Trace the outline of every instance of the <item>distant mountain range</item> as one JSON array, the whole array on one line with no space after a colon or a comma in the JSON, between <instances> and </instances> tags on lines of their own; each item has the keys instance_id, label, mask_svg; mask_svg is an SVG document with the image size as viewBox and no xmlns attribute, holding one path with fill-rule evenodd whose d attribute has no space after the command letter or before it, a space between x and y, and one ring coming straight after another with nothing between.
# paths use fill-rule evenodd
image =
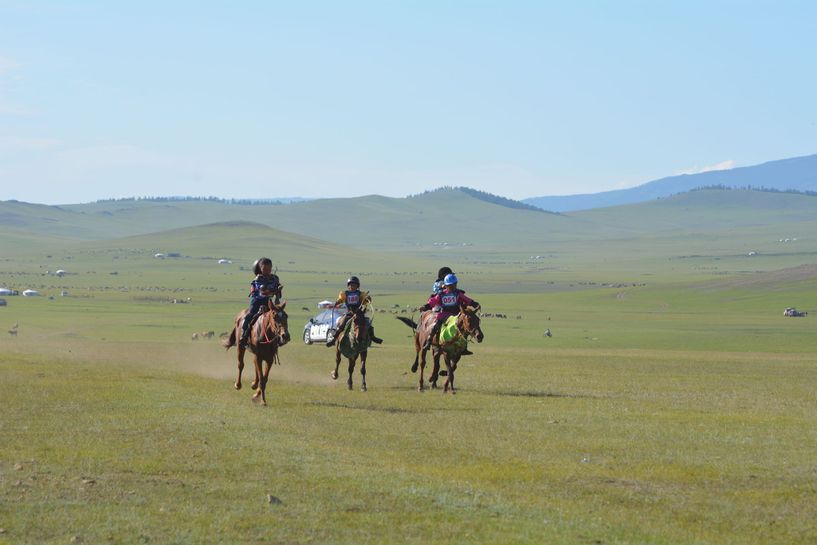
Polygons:
<instances>
[{"instance_id":1,"label":"distant mountain range","mask_svg":"<svg viewBox=\"0 0 817 545\"><path fill-rule=\"evenodd\" d=\"M791 190L803 192L817 192L817 154L801 157L772 161L758 165L689 175L681 175L662 178L633 188L588 194L581 194L562 196L546 196L523 199L522 202L551 212L563 212L583 210L644 202L689 191L697 188L719 186L734 188L774 189L782 191Z\"/></svg>"}]
</instances>

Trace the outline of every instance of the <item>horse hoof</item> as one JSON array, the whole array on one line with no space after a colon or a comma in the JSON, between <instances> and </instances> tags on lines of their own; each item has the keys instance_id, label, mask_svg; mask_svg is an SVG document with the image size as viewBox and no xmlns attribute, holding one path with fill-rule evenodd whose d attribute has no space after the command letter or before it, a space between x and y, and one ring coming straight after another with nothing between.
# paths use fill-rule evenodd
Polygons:
<instances>
[{"instance_id":1,"label":"horse hoof","mask_svg":"<svg viewBox=\"0 0 817 545\"><path fill-rule=\"evenodd\" d=\"M413 364L411 368L411 372L415 374L418 368L418 364Z\"/></svg>"},{"instance_id":2,"label":"horse hoof","mask_svg":"<svg viewBox=\"0 0 817 545\"><path fill-rule=\"evenodd\" d=\"M331 378L334 380L337 380L338 377L338 373L335 371L334 370L331 374Z\"/></svg>"},{"instance_id":3,"label":"horse hoof","mask_svg":"<svg viewBox=\"0 0 817 545\"><path fill-rule=\"evenodd\" d=\"M241 390L242 386L242 384L237 382L237 383L234 384L234 388L237 390Z\"/></svg>"},{"instance_id":4,"label":"horse hoof","mask_svg":"<svg viewBox=\"0 0 817 545\"><path fill-rule=\"evenodd\" d=\"M254 381L251 385L251 389L255 390L257 389L259 385L257 381Z\"/></svg>"},{"instance_id":5,"label":"horse hoof","mask_svg":"<svg viewBox=\"0 0 817 545\"><path fill-rule=\"evenodd\" d=\"M361 386L361 390L362 392L366 392L367 390L367 388L365 384Z\"/></svg>"},{"instance_id":6,"label":"horse hoof","mask_svg":"<svg viewBox=\"0 0 817 545\"><path fill-rule=\"evenodd\" d=\"M350 383L347 384L348 388L349 391L353 390L353 385Z\"/></svg>"}]
</instances>

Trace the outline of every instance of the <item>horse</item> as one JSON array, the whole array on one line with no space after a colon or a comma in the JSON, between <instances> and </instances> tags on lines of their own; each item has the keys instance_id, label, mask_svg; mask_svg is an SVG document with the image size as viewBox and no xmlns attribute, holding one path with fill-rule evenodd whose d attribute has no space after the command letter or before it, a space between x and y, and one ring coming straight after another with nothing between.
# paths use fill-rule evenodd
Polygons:
<instances>
[{"instance_id":1,"label":"horse","mask_svg":"<svg viewBox=\"0 0 817 545\"><path fill-rule=\"evenodd\" d=\"M272 364L281 364L278 349L290 341L290 334L288 330L288 317L285 309L286 301L278 306L271 299L268 304L268 309L252 324L249 341L246 348L239 346L237 355L238 365L238 377L234 385L236 390L240 390L242 386L241 378L244 365L244 355L247 348L254 354L255 378L251 386L255 393L252 401L260 401L262 406L267 406L265 391L270 370ZM236 317L234 326L229 337L221 344L227 349L237 345L237 341L241 336L243 322L248 311L244 309ZM267 363L262 373L262 362Z\"/></svg>"},{"instance_id":2,"label":"horse","mask_svg":"<svg viewBox=\"0 0 817 545\"><path fill-rule=\"evenodd\" d=\"M431 348L434 365L429 381L435 390L437 386L438 376L446 376L446 381L444 385L444 392L455 393L454 382L454 374L463 351L466 350L468 337L474 337L479 344L485 339L480 324L480 319L477 313L479 309L461 306L460 311L456 317L456 328L454 336L441 344L438 338L433 339ZM397 317L415 330L414 339L416 354L411 370L414 374L420 367L420 375L418 391L422 392L425 388L424 379L424 372L427 349L422 348L426 343L436 317L434 311L425 311L420 316L420 325L407 318ZM440 371L440 360L443 356L446 366L446 371Z\"/></svg>"},{"instance_id":3,"label":"horse","mask_svg":"<svg viewBox=\"0 0 817 545\"><path fill-rule=\"evenodd\" d=\"M342 355L347 358L349 376L347 382L348 389L353 390L353 374L358 356L360 357L361 363L360 371L362 378L361 391L367 391L366 378L366 366L367 352L371 342L369 331L370 325L362 306L354 312L351 325L343 331L339 332L336 344L336 365L331 375L333 380L338 379L338 370Z\"/></svg>"}]
</instances>

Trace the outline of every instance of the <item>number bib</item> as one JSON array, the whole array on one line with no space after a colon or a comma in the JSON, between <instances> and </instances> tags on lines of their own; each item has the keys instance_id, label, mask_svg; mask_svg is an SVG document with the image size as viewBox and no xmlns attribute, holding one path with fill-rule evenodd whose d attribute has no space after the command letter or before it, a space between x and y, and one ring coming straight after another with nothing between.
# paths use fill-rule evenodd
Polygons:
<instances>
[{"instance_id":1,"label":"number bib","mask_svg":"<svg viewBox=\"0 0 817 545\"><path fill-rule=\"evenodd\" d=\"M442 306L446 309L450 309L458 307L458 294L444 294L441 298Z\"/></svg>"}]
</instances>

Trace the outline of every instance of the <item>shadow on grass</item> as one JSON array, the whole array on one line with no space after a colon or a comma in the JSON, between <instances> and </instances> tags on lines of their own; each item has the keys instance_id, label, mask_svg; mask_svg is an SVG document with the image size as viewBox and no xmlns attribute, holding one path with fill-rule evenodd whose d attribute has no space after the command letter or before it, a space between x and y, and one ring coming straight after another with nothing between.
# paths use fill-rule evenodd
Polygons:
<instances>
[{"instance_id":1,"label":"shadow on grass","mask_svg":"<svg viewBox=\"0 0 817 545\"><path fill-rule=\"evenodd\" d=\"M585 394L572 394L552 392L532 391L485 391L484 394L492 395L514 397L548 398L559 398L582 399L601 399L607 396L601 396Z\"/></svg>"},{"instance_id":2,"label":"shadow on grass","mask_svg":"<svg viewBox=\"0 0 817 545\"><path fill-rule=\"evenodd\" d=\"M341 408L366 411L382 412L395 414L404 413L427 413L432 411L429 409L410 409L391 407L363 406L357 406L343 403L323 402L310 402L309 405L324 407Z\"/></svg>"},{"instance_id":3,"label":"shadow on grass","mask_svg":"<svg viewBox=\"0 0 817 545\"><path fill-rule=\"evenodd\" d=\"M324 402L317 401L308 403L310 405L323 407L342 408L354 410L381 412L393 414L407 414L411 413L420 414L439 412L440 409L432 407L426 408L409 408L389 407L367 406L358 406L344 403ZM461 411L475 412L476 409L459 408L451 409L446 408L446 411L452 410Z\"/></svg>"}]
</instances>

